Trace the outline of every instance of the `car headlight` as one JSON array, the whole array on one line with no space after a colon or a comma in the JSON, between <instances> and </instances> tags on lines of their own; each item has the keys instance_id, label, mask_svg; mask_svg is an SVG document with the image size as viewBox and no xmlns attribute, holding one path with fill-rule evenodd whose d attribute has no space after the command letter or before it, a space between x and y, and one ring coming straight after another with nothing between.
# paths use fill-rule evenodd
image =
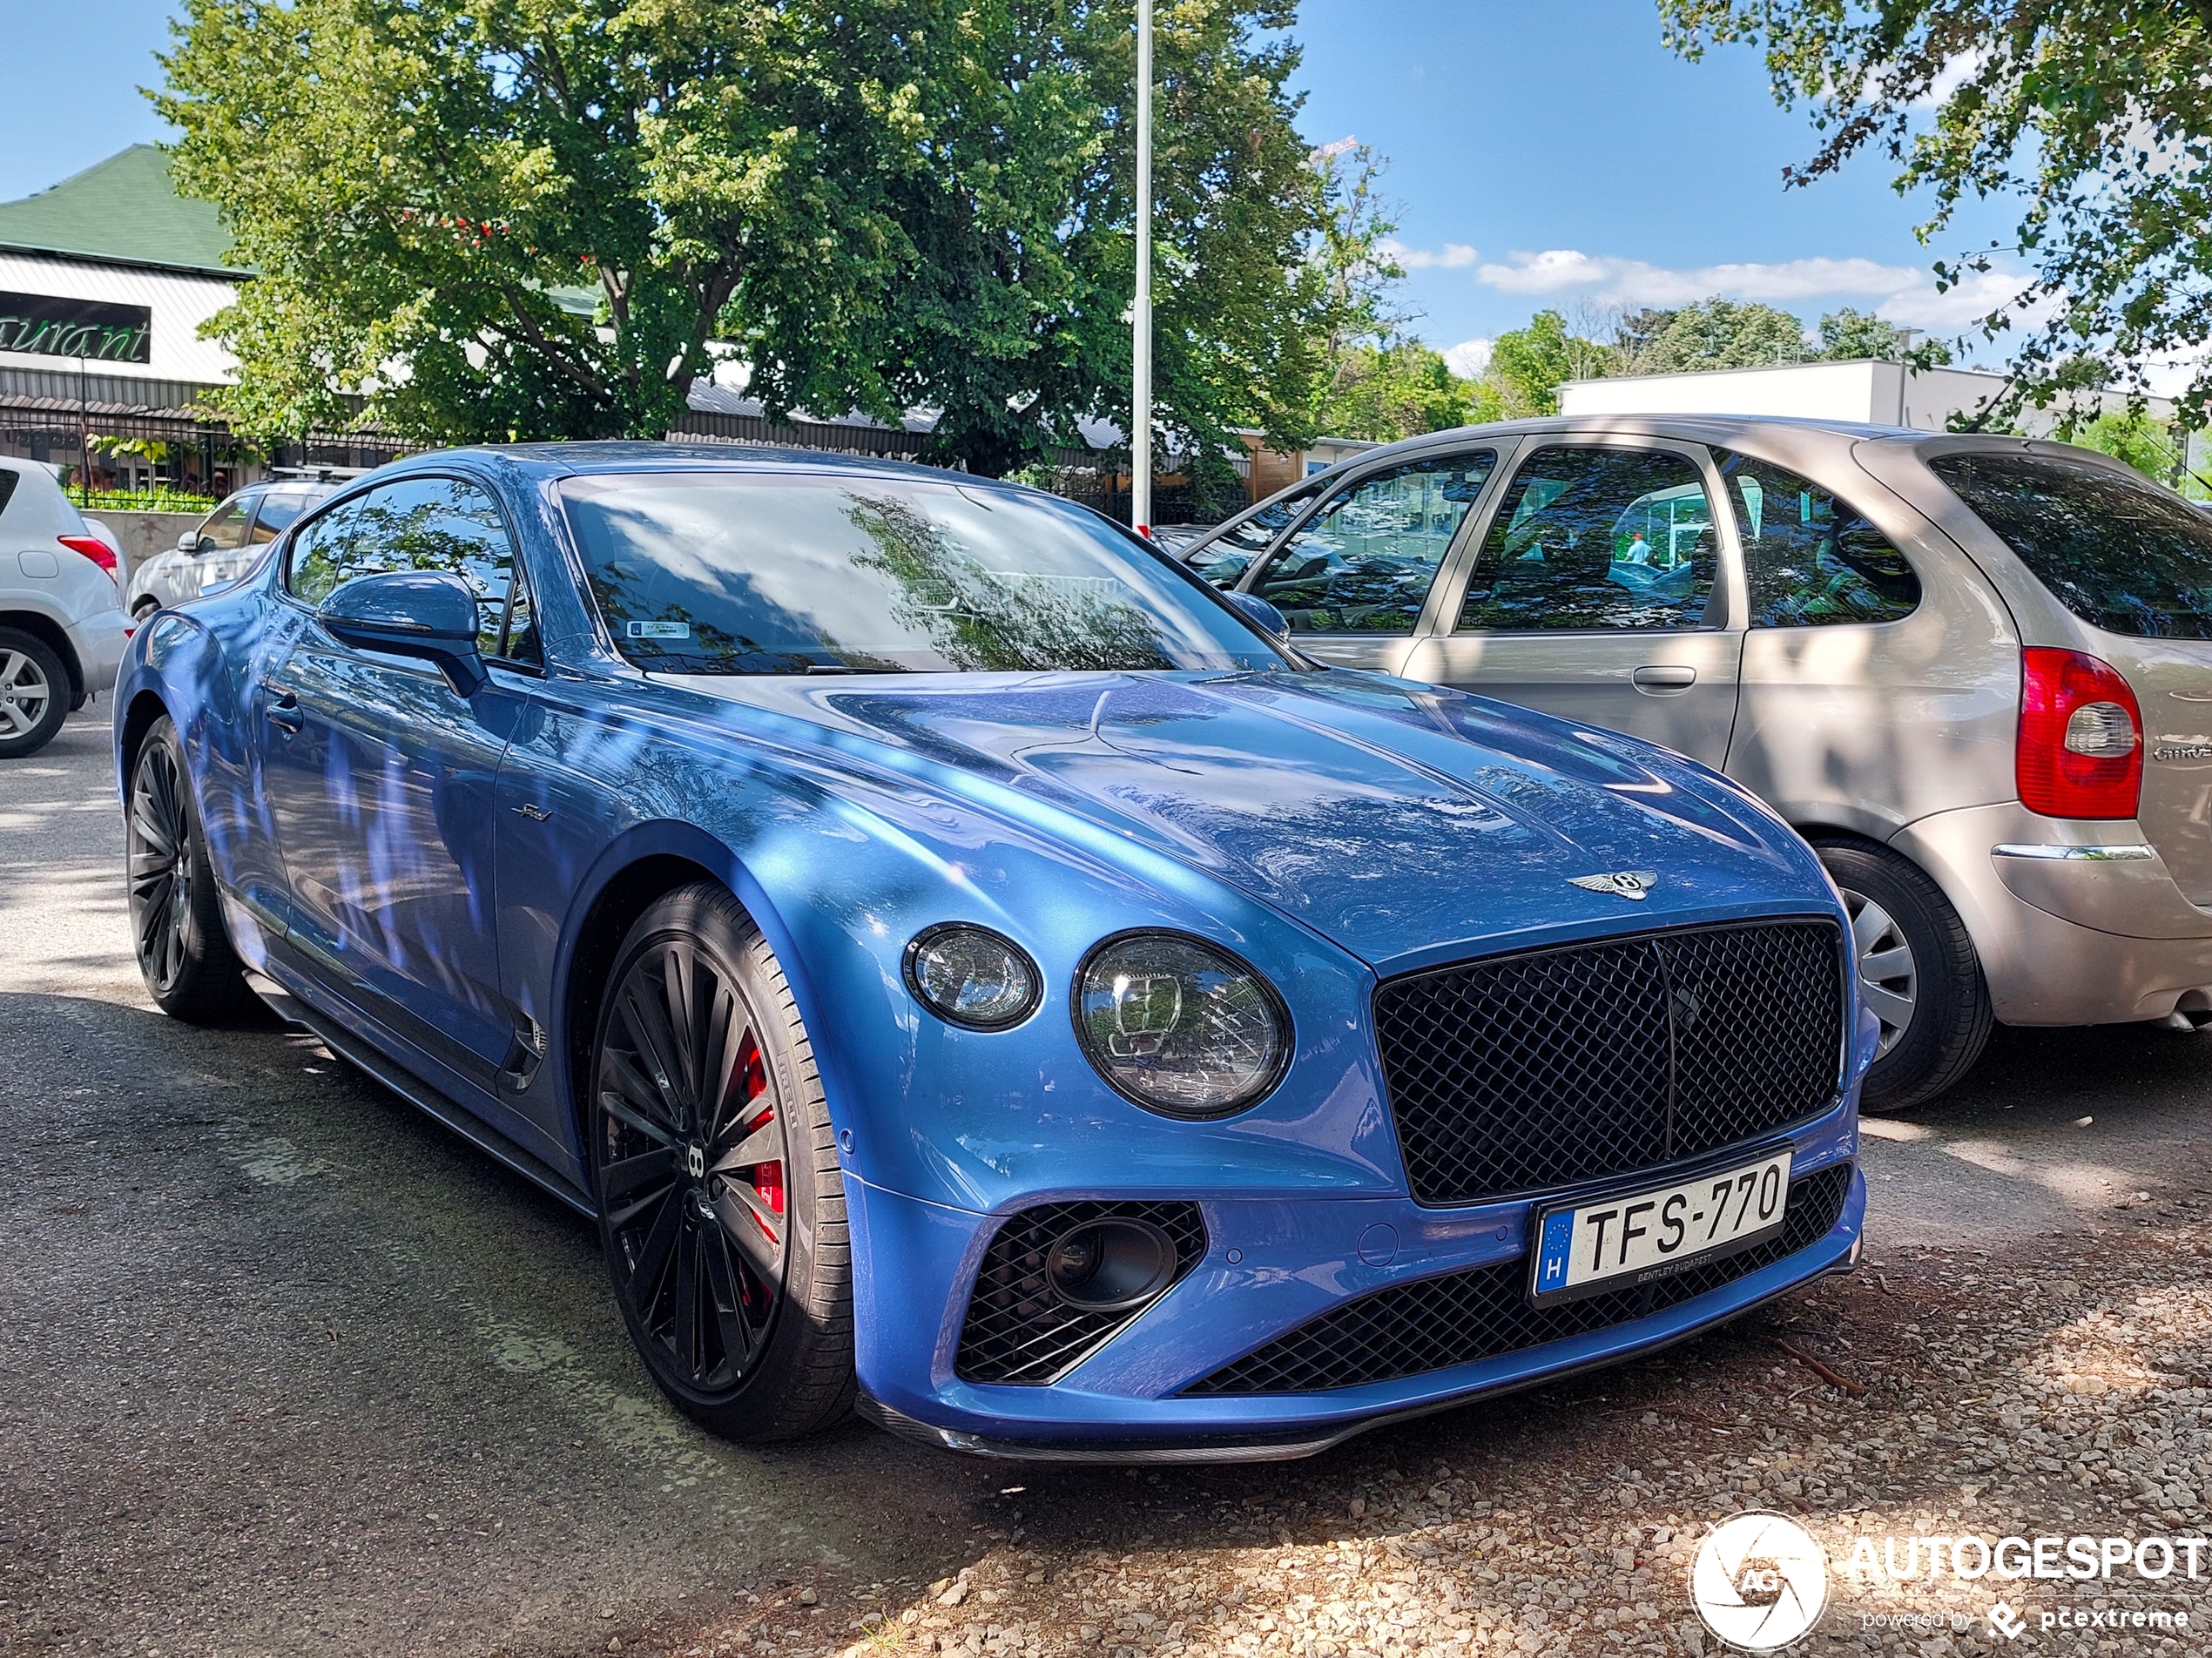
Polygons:
<instances>
[{"instance_id":1,"label":"car headlight","mask_svg":"<svg viewBox=\"0 0 2212 1658\"><path fill-rule=\"evenodd\" d=\"M1107 940L1093 950L1077 974L1075 1014L1078 1037L1095 1068L1116 1088L1142 1106L1188 1117L1220 1115L1251 1105L1272 1089L1286 1068L1291 1047L1291 1021L1277 992L1258 973L1225 952L1193 938L1165 933L1131 933Z\"/></svg>"},{"instance_id":2,"label":"car headlight","mask_svg":"<svg viewBox=\"0 0 2212 1658\"><path fill-rule=\"evenodd\" d=\"M1033 960L1018 946L989 929L964 923L948 923L926 928L914 938L905 952L905 973L911 991L934 1013L951 1023L976 1029L1001 1029L1022 1021L1035 1008L1042 994L1042 977Z\"/></svg>"}]
</instances>

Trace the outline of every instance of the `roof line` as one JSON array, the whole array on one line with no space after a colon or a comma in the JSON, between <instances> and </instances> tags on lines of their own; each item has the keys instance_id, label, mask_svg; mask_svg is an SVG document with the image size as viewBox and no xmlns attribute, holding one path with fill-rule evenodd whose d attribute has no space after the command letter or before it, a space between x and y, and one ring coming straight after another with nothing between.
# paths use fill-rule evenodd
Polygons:
<instances>
[{"instance_id":1,"label":"roof line","mask_svg":"<svg viewBox=\"0 0 2212 1658\"><path fill-rule=\"evenodd\" d=\"M200 266L70 250L25 243L0 241L0 253L35 256L70 262L201 276L235 282L253 279L254 272L228 267Z\"/></svg>"}]
</instances>

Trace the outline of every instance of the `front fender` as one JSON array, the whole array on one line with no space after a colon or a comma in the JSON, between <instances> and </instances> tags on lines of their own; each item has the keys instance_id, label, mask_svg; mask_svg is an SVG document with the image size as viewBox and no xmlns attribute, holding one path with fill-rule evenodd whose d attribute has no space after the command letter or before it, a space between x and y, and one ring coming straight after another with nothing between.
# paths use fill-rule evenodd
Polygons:
<instances>
[{"instance_id":1,"label":"front fender","mask_svg":"<svg viewBox=\"0 0 2212 1658\"><path fill-rule=\"evenodd\" d=\"M1383 1099L1369 1022L1373 974L1345 951L1241 893L1184 868L1170 891L1099 856L896 776L833 773L718 731L550 698L532 730L518 734L499 792L502 954L511 997L546 1029L564 1061L593 1035L570 1027L580 974L606 970L592 918L624 873L656 859L681 859L725 882L755 918L782 963L813 1046L846 1173L883 1190L974 1211L1079 1196L1180 1196L1203 1183L1284 1198L1403 1192L1402 1166ZM1103 1082L1076 1041L1070 994L1079 960L1103 936L1145 927L1189 932L1222 944L1269 975L1291 1010L1294 1052L1288 1076L1270 1097L1238 1116L1206 1123L1172 1119L1139 1108ZM948 920L985 924L1021 943L1039 966L1046 992L1035 1014L1012 1029L981 1034L947 1025L921 1006L906 987L900 958L914 933Z\"/></svg>"}]
</instances>

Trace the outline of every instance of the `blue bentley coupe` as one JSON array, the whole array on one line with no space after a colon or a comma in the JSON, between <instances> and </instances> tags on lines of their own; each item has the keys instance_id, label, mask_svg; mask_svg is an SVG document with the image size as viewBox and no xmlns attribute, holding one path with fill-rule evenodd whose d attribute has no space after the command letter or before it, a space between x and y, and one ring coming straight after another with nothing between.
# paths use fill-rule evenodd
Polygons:
<instances>
[{"instance_id":1,"label":"blue bentley coupe","mask_svg":"<svg viewBox=\"0 0 2212 1658\"><path fill-rule=\"evenodd\" d=\"M219 1021L253 995L596 1223L620 1311L654 1380L691 1418L741 1439L800 1435L852 1411L946 1446L998 1454L1121 1460L1298 1455L1369 1425L1650 1350L1855 1260L1862 1218L1855 1099L1878 1038L1854 995L1845 914L1808 847L1733 785L1662 749L1471 697L1301 659L1258 601L1229 599L1100 516L1036 492L938 470L767 450L583 443L420 456L362 478L291 527L242 581L156 617L134 639L115 701L134 940L154 1001L180 1020Z\"/></svg>"}]
</instances>

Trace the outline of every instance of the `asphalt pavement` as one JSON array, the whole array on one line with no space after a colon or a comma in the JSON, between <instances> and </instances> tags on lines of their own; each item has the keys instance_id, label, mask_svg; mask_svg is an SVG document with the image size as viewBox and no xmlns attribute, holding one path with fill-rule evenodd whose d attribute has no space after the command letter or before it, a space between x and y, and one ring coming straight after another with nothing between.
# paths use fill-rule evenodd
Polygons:
<instances>
[{"instance_id":1,"label":"asphalt pavement","mask_svg":"<svg viewBox=\"0 0 2212 1658\"><path fill-rule=\"evenodd\" d=\"M752 1451L711 1439L666 1410L632 1358L586 1225L303 1037L273 1023L218 1033L177 1025L152 1008L132 964L124 918L119 828L104 701L76 716L44 754L0 765L0 1220L10 1268L0 1275L0 1652L572 1654L705 1627L781 1594L799 1644L837 1645L831 1603L901 1605L1014 1539L1020 1472L909 1446L857 1425L797 1446ZM2134 1028L2092 1032L2002 1032L1967 1085L1911 1121L1870 1124L1871 1257L1937 1244L2062 1254L2087 1234L2128 1236L2202 1190L2211 1040ZM1483 1434L1510 1473L1517 1407L1390 1431L1296 1467L1204 1475L1209 1489L1290 1500L1412 1449ZM1152 1482L1104 1473L1053 1475L1050 1486L1107 1548L1153 1540ZM1722 1332L1686 1349L1725 1372L1743 1347Z\"/></svg>"}]
</instances>

